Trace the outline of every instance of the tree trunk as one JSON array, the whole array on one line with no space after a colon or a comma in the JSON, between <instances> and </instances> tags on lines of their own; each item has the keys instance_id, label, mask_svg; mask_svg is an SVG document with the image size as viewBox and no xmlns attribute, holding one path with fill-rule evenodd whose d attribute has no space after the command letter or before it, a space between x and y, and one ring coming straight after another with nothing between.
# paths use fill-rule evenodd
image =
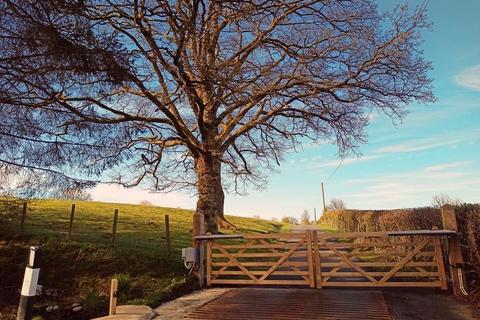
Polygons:
<instances>
[{"instance_id":1,"label":"tree trunk","mask_svg":"<svg viewBox=\"0 0 480 320\"><path fill-rule=\"evenodd\" d=\"M198 197L196 212L204 215L205 219L207 232L214 234L218 233L218 228L238 229L234 225L226 221L224 217L224 194L221 181L221 161L215 157L210 155L200 155L196 160L196 168L198 179L198 189L199 199Z\"/></svg>"}]
</instances>

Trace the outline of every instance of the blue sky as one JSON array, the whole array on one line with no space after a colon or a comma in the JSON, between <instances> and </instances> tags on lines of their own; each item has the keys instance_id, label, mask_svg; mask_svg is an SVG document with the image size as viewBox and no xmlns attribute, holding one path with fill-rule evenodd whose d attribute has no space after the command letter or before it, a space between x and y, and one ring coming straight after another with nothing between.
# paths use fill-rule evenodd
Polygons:
<instances>
[{"instance_id":1,"label":"blue sky","mask_svg":"<svg viewBox=\"0 0 480 320\"><path fill-rule=\"evenodd\" d=\"M426 57L433 65L434 92L439 101L431 105L413 104L408 107L409 114L402 123L394 123L384 115L371 114L371 124L367 130L369 136L368 143L360 148L362 157L348 157L339 165L336 145L305 145L302 151L289 155L276 174L272 174L268 185L264 191L251 190L247 196L226 195L225 208L227 213L246 216L258 215L267 218L289 215L299 216L304 209L321 211L322 203L319 183L325 182L327 199L339 198L344 200L349 208L369 209L398 208L428 205L435 194L444 193L468 202L480 202L480 23L477 16L480 11L480 1L466 0L453 2L445 0L436 0L428 2L428 15L434 30L425 32L423 49ZM103 201L136 203L145 199L155 204L172 207L195 208L196 199L182 193L152 194L140 189L125 189L115 186L100 185L92 191L93 199ZM400 1L380 1L380 10L391 8ZM408 1L413 5L424 1Z\"/></svg>"}]
</instances>

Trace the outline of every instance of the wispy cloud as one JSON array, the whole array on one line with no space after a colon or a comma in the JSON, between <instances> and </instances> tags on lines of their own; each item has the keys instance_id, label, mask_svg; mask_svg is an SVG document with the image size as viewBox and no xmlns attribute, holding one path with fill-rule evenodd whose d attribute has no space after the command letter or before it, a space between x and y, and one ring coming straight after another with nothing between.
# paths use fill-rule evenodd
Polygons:
<instances>
[{"instance_id":1,"label":"wispy cloud","mask_svg":"<svg viewBox=\"0 0 480 320\"><path fill-rule=\"evenodd\" d=\"M341 164L342 166L346 166L365 162L377 159L383 157L380 155L371 155L367 156L364 156L356 158L345 158L344 160L338 159L315 164L311 167L312 169L327 168L336 167Z\"/></svg>"},{"instance_id":2,"label":"wispy cloud","mask_svg":"<svg viewBox=\"0 0 480 320\"><path fill-rule=\"evenodd\" d=\"M470 88L471 89L480 91L480 64L463 70L457 75L455 79L458 84L464 87Z\"/></svg>"},{"instance_id":3,"label":"wispy cloud","mask_svg":"<svg viewBox=\"0 0 480 320\"><path fill-rule=\"evenodd\" d=\"M380 148L375 151L375 153L381 154L400 153L404 153L422 151L441 147L454 145L462 142L474 140L478 139L479 135L479 130L471 130L467 131L461 131L451 132L431 138L417 139L393 145Z\"/></svg>"},{"instance_id":4,"label":"wispy cloud","mask_svg":"<svg viewBox=\"0 0 480 320\"><path fill-rule=\"evenodd\" d=\"M440 172L449 169L458 168L462 168L472 163L472 161L459 161L457 162L447 163L425 167L423 170L425 172Z\"/></svg>"},{"instance_id":5,"label":"wispy cloud","mask_svg":"<svg viewBox=\"0 0 480 320\"><path fill-rule=\"evenodd\" d=\"M360 186L360 191L341 196L353 207L364 208L390 208L419 205L427 205L424 199L443 192L468 200L467 198L472 196L472 193L465 193L465 190L471 190L478 187L480 180L477 173L472 167L474 161L461 161L423 167L413 171L391 174L384 174L364 179L353 179L345 182L346 185L353 185Z\"/></svg>"}]
</instances>

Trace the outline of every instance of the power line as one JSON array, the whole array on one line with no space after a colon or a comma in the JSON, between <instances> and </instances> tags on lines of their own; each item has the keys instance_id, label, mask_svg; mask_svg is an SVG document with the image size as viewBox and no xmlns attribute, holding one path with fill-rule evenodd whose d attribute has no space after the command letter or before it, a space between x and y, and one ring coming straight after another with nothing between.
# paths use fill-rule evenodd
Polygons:
<instances>
[{"instance_id":1,"label":"power line","mask_svg":"<svg viewBox=\"0 0 480 320\"><path fill-rule=\"evenodd\" d=\"M337 166L327 179L326 181L329 181L337 171L343 163L345 159L345 157L341 158L341 159Z\"/></svg>"}]
</instances>

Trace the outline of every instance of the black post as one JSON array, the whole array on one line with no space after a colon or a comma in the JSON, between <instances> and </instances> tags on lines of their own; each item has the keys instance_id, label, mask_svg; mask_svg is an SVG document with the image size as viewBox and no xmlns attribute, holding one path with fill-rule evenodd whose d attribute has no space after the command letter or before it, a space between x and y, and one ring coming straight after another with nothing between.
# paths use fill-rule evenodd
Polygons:
<instances>
[{"instance_id":1,"label":"black post","mask_svg":"<svg viewBox=\"0 0 480 320\"><path fill-rule=\"evenodd\" d=\"M21 225L20 227L22 235L24 231L24 224L27 212L27 203L25 202L24 201L23 206L21 220Z\"/></svg>"},{"instance_id":2,"label":"black post","mask_svg":"<svg viewBox=\"0 0 480 320\"><path fill-rule=\"evenodd\" d=\"M115 209L114 214L113 226L112 233L112 246L114 246L116 234L118 219L118 209Z\"/></svg>"},{"instance_id":3,"label":"black post","mask_svg":"<svg viewBox=\"0 0 480 320\"><path fill-rule=\"evenodd\" d=\"M170 234L169 219L169 215L165 215L165 234L167 250L168 255L170 255L171 251L171 245Z\"/></svg>"},{"instance_id":4,"label":"black post","mask_svg":"<svg viewBox=\"0 0 480 320\"><path fill-rule=\"evenodd\" d=\"M30 249L22 287L20 300L18 310L17 316L17 320L31 320L32 316L34 299L36 295L38 281L39 277L42 252L41 247L36 246L32 246Z\"/></svg>"},{"instance_id":5,"label":"black post","mask_svg":"<svg viewBox=\"0 0 480 320\"><path fill-rule=\"evenodd\" d=\"M71 239L72 230L73 226L73 222L75 210L75 204L72 204L71 213L70 217L69 228L67 238L68 241L72 240Z\"/></svg>"}]
</instances>

